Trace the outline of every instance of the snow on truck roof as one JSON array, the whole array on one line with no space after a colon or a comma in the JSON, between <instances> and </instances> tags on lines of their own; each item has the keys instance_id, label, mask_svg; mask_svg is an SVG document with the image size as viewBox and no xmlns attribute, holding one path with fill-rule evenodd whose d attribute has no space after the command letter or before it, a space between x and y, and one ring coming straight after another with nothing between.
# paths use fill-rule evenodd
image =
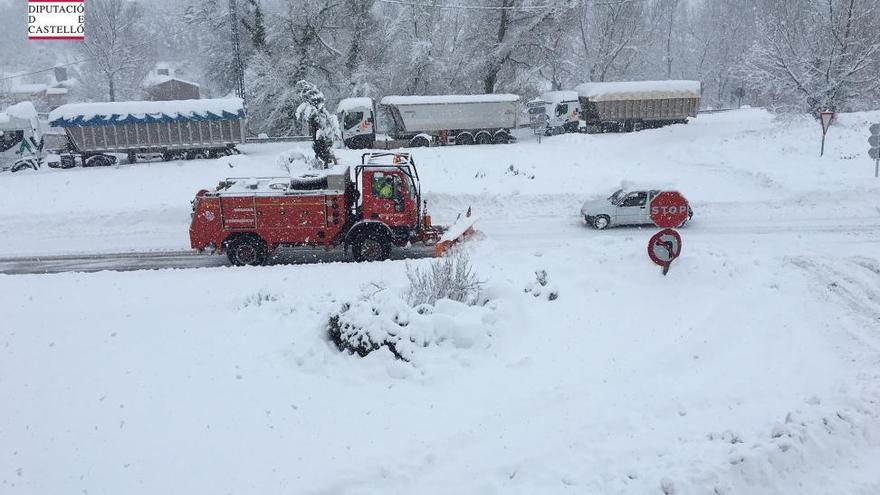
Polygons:
<instances>
[{"instance_id":1,"label":"snow on truck roof","mask_svg":"<svg viewBox=\"0 0 880 495\"><path fill-rule=\"evenodd\" d=\"M551 103L557 103L569 101L578 101L578 94L576 91L566 90L560 90L558 91L550 91L542 93L540 97L541 100Z\"/></svg>"},{"instance_id":2,"label":"snow on truck roof","mask_svg":"<svg viewBox=\"0 0 880 495\"><path fill-rule=\"evenodd\" d=\"M24 101L10 106L4 112L0 112L0 124L16 124L16 126L26 123L30 124L37 119L37 113L32 103L28 101Z\"/></svg>"},{"instance_id":3,"label":"snow on truck roof","mask_svg":"<svg viewBox=\"0 0 880 495\"><path fill-rule=\"evenodd\" d=\"M227 98L223 99L209 99L162 101L142 101L79 103L63 105L51 111L48 119L51 126L62 127L80 125L106 125L119 123L218 120L240 119L244 117L243 101L239 98Z\"/></svg>"},{"instance_id":4,"label":"snow on truck roof","mask_svg":"<svg viewBox=\"0 0 880 495\"><path fill-rule=\"evenodd\" d=\"M373 105L373 100L369 97L353 97L340 100L336 108L336 112L346 111L355 109L368 108L372 109Z\"/></svg>"},{"instance_id":5,"label":"snow on truck roof","mask_svg":"<svg viewBox=\"0 0 880 495\"><path fill-rule=\"evenodd\" d=\"M667 80L663 81L633 81L586 83L579 85L575 89L580 97L595 101L608 101L638 99L696 98L701 98L701 85L700 81L675 80Z\"/></svg>"},{"instance_id":6,"label":"snow on truck roof","mask_svg":"<svg viewBox=\"0 0 880 495\"><path fill-rule=\"evenodd\" d=\"M470 103L511 102L519 101L519 96L512 94L482 94L478 95L437 95L415 96L386 96L381 99L380 104L387 105L408 105L431 104Z\"/></svg>"}]
</instances>

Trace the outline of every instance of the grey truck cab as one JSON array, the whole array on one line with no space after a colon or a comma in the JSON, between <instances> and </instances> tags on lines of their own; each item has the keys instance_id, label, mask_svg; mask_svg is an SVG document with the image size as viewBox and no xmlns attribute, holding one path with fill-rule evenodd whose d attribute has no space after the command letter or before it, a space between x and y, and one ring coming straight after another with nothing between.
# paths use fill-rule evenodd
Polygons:
<instances>
[{"instance_id":1,"label":"grey truck cab","mask_svg":"<svg viewBox=\"0 0 880 495\"><path fill-rule=\"evenodd\" d=\"M658 189L631 189L623 188L616 191L607 198L586 201L581 208L581 214L588 225L600 230L610 226L635 225L647 225L652 224L649 214L649 206L654 197L665 191ZM694 213L688 205L688 217L680 226L688 222Z\"/></svg>"}]
</instances>

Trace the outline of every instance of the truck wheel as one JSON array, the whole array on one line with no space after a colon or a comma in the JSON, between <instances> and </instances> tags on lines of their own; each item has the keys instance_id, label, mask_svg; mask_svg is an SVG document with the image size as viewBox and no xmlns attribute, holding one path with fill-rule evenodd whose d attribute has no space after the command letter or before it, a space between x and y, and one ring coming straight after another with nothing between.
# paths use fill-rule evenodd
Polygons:
<instances>
[{"instance_id":1,"label":"truck wheel","mask_svg":"<svg viewBox=\"0 0 880 495\"><path fill-rule=\"evenodd\" d=\"M262 240L252 237L239 237L230 242L227 246L227 255L231 263L236 266L243 266L247 265L256 266L264 264L267 257L267 253L265 244Z\"/></svg>"},{"instance_id":2,"label":"truck wheel","mask_svg":"<svg viewBox=\"0 0 880 495\"><path fill-rule=\"evenodd\" d=\"M474 139L473 135L469 132L463 132L458 134L455 138L455 144L460 145L470 145L474 144Z\"/></svg>"},{"instance_id":3,"label":"truck wheel","mask_svg":"<svg viewBox=\"0 0 880 495\"><path fill-rule=\"evenodd\" d=\"M100 166L98 167L111 166L113 162L107 156L103 155L96 155L91 157L85 162L85 166Z\"/></svg>"},{"instance_id":4,"label":"truck wheel","mask_svg":"<svg viewBox=\"0 0 880 495\"><path fill-rule=\"evenodd\" d=\"M384 235L377 233L366 233L354 241L352 248L352 252L355 260L359 262L366 261L379 261L387 259L390 255L391 249L391 244L389 239Z\"/></svg>"},{"instance_id":5,"label":"truck wheel","mask_svg":"<svg viewBox=\"0 0 880 495\"><path fill-rule=\"evenodd\" d=\"M593 221L593 226L598 230L602 230L606 228L610 223L610 218L604 215L600 215L595 217Z\"/></svg>"},{"instance_id":6,"label":"truck wheel","mask_svg":"<svg viewBox=\"0 0 880 495\"><path fill-rule=\"evenodd\" d=\"M476 135L475 140L476 144L483 145L490 144L492 143L492 139L491 135L487 132L481 132Z\"/></svg>"},{"instance_id":7,"label":"truck wheel","mask_svg":"<svg viewBox=\"0 0 880 495\"><path fill-rule=\"evenodd\" d=\"M409 147L429 147L430 143L429 139L425 136L418 135L414 137L410 140Z\"/></svg>"},{"instance_id":8,"label":"truck wheel","mask_svg":"<svg viewBox=\"0 0 880 495\"><path fill-rule=\"evenodd\" d=\"M494 134L493 140L494 144L506 144L508 143L510 138L508 134L503 131L499 131Z\"/></svg>"},{"instance_id":9,"label":"truck wheel","mask_svg":"<svg viewBox=\"0 0 880 495\"><path fill-rule=\"evenodd\" d=\"M35 161L27 159L29 160L22 160L15 163L11 168L11 172L17 172L29 169L35 170L39 169Z\"/></svg>"}]
</instances>

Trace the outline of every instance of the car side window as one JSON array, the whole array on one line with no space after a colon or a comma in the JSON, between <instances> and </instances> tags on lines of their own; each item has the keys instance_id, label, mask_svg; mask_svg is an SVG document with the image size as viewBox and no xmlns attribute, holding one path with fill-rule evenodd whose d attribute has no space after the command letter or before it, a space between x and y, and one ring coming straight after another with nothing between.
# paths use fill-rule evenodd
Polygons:
<instances>
[{"instance_id":1,"label":"car side window","mask_svg":"<svg viewBox=\"0 0 880 495\"><path fill-rule=\"evenodd\" d=\"M19 130L17 131L0 131L0 152L9 150L22 141L23 137L23 131Z\"/></svg>"},{"instance_id":2,"label":"car side window","mask_svg":"<svg viewBox=\"0 0 880 495\"><path fill-rule=\"evenodd\" d=\"M624 207L645 206L647 198L647 193L643 192L635 192L629 194L625 199L621 205Z\"/></svg>"}]
</instances>

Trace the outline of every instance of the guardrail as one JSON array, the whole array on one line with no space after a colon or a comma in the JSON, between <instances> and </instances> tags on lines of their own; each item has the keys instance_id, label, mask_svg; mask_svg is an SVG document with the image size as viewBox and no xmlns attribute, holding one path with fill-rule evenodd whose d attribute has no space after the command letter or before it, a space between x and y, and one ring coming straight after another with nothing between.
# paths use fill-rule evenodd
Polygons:
<instances>
[{"instance_id":1,"label":"guardrail","mask_svg":"<svg viewBox=\"0 0 880 495\"><path fill-rule=\"evenodd\" d=\"M310 141L313 139L309 136L270 136L262 137L252 136L248 136L244 139L246 143L263 143L286 142L303 142Z\"/></svg>"}]
</instances>

